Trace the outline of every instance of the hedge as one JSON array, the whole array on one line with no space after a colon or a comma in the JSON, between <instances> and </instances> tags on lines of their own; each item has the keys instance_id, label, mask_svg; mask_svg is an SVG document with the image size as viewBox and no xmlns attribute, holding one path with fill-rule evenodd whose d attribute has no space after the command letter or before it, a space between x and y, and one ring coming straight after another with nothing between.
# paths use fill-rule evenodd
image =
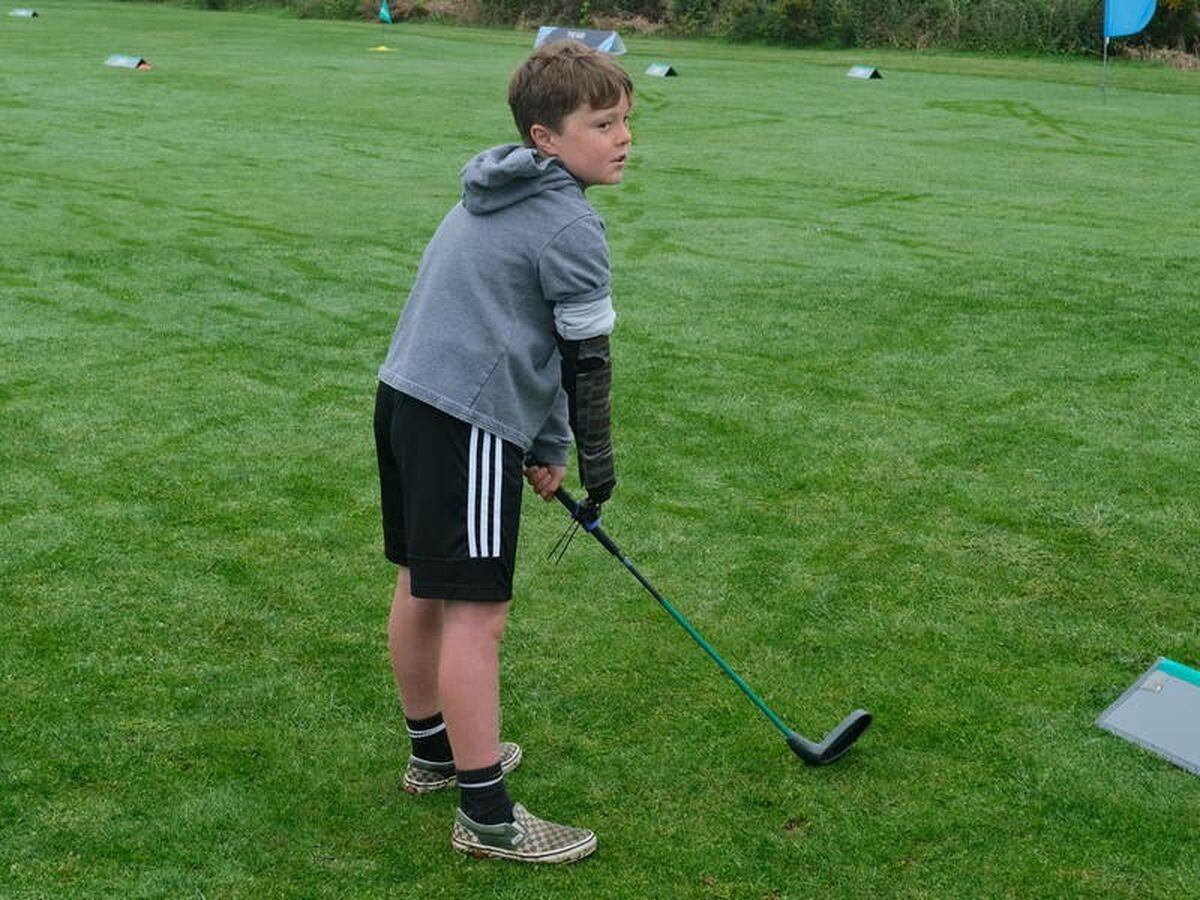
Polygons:
<instances>
[{"instance_id":1,"label":"hedge","mask_svg":"<svg viewBox=\"0 0 1200 900\"><path fill-rule=\"evenodd\" d=\"M632 30L647 27L683 35L707 34L736 40L801 45L960 49L1005 52L1095 52L1100 49L1103 0L389 0L395 20L431 16L462 22L505 24L555 23L585 25L595 24ZM1158 9L1146 31L1121 43L1143 47L1159 47L1200 56L1200 0L1158 0ZM304 17L375 19L380 0L183 0L207 9L233 9L270 6L291 8Z\"/></svg>"}]
</instances>

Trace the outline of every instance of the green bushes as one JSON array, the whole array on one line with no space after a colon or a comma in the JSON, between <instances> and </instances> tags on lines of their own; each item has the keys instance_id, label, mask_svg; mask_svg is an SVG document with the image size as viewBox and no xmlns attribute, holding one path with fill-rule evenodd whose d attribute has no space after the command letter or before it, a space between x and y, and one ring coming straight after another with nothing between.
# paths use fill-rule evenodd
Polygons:
<instances>
[{"instance_id":1,"label":"green bushes","mask_svg":"<svg viewBox=\"0 0 1200 900\"><path fill-rule=\"evenodd\" d=\"M519 21L553 22L566 25L587 25L597 18L640 19L649 22L668 22L672 14L669 1L659 0L475 0L482 17L486 20L508 25ZM695 0L707 8L714 0Z\"/></svg>"},{"instance_id":2,"label":"green bushes","mask_svg":"<svg viewBox=\"0 0 1200 900\"><path fill-rule=\"evenodd\" d=\"M686 35L709 34L737 40L795 45L877 46L921 49L931 47L1008 52L1072 52L1099 51L1104 0L435 0L397 0L391 5L397 20L433 13L448 19L506 24L555 23L574 25L596 24L628 30L659 28ZM1200 0L1158 0L1158 9L1147 30L1129 42L1194 53L1200 52ZM288 6L302 16L374 19L380 0L190 0L191 4L217 10L269 5Z\"/></svg>"},{"instance_id":3,"label":"green bushes","mask_svg":"<svg viewBox=\"0 0 1200 900\"><path fill-rule=\"evenodd\" d=\"M929 2L906 2L902 0L843 0L837 25L838 36L844 44L924 48L933 46L993 51L1077 52L1096 47L1100 40L1100 8L1095 0L933 0Z\"/></svg>"},{"instance_id":4,"label":"green bushes","mask_svg":"<svg viewBox=\"0 0 1200 900\"><path fill-rule=\"evenodd\" d=\"M845 45L917 48L936 47L1004 52L1019 51L1076 53L1099 49L1102 39L1103 0L734 0L726 9L718 31L727 35L787 43L832 43ZM1145 31L1133 41L1200 53L1200 0L1159 0L1158 10Z\"/></svg>"},{"instance_id":5,"label":"green bushes","mask_svg":"<svg viewBox=\"0 0 1200 900\"><path fill-rule=\"evenodd\" d=\"M694 34L706 31L711 24L715 5L714 0L671 0L669 11L669 17L675 29L682 34Z\"/></svg>"},{"instance_id":6,"label":"green bushes","mask_svg":"<svg viewBox=\"0 0 1200 900\"><path fill-rule=\"evenodd\" d=\"M1158 0L1156 13L1147 27L1145 34L1148 42L1158 46L1200 55L1200 0Z\"/></svg>"},{"instance_id":7,"label":"green bushes","mask_svg":"<svg viewBox=\"0 0 1200 900\"><path fill-rule=\"evenodd\" d=\"M1099 46L1101 8L1093 0L891 0L728 0L714 16L709 3L706 29L732 39L797 45L814 44L924 48L932 46L997 51L1077 52ZM684 31L695 32L700 18L697 0L677 0L671 11L686 14Z\"/></svg>"},{"instance_id":8,"label":"green bushes","mask_svg":"<svg viewBox=\"0 0 1200 900\"><path fill-rule=\"evenodd\" d=\"M731 0L718 17L718 31L733 39L798 45L825 42L832 37L830 26L835 17L834 0Z\"/></svg>"}]
</instances>

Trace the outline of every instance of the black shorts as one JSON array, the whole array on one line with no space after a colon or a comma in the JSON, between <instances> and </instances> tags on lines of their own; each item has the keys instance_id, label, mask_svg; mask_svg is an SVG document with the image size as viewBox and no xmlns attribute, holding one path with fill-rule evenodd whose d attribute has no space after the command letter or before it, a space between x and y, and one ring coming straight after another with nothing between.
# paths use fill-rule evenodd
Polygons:
<instances>
[{"instance_id":1,"label":"black shorts","mask_svg":"<svg viewBox=\"0 0 1200 900\"><path fill-rule=\"evenodd\" d=\"M409 568L413 596L434 599L505 601L511 599L522 490L524 453L516 446L380 382L377 392L374 423L380 482L385 554L390 561Z\"/></svg>"}]
</instances>

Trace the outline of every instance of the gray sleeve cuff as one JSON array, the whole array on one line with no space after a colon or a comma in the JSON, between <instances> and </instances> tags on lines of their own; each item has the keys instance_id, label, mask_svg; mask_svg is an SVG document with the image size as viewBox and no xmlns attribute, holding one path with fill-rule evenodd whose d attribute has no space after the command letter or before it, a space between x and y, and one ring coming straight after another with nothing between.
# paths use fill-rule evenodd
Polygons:
<instances>
[{"instance_id":1,"label":"gray sleeve cuff","mask_svg":"<svg viewBox=\"0 0 1200 900\"><path fill-rule=\"evenodd\" d=\"M545 464L567 466L569 451L572 441L568 420L567 396L560 387L553 409L529 449L527 457Z\"/></svg>"},{"instance_id":2,"label":"gray sleeve cuff","mask_svg":"<svg viewBox=\"0 0 1200 900\"><path fill-rule=\"evenodd\" d=\"M529 457L542 464L566 467L568 463L569 445L539 441L532 445L529 452Z\"/></svg>"},{"instance_id":3,"label":"gray sleeve cuff","mask_svg":"<svg viewBox=\"0 0 1200 900\"><path fill-rule=\"evenodd\" d=\"M563 339L574 341L612 334L616 317L611 295L607 295L584 303L557 303L554 308L556 330Z\"/></svg>"}]
</instances>

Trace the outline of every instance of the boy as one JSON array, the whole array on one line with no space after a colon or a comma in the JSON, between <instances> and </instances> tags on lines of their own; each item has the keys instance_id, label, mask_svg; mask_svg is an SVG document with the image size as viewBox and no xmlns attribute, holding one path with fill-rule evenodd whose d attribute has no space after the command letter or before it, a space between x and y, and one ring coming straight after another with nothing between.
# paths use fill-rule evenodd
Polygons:
<instances>
[{"instance_id":1,"label":"boy","mask_svg":"<svg viewBox=\"0 0 1200 900\"><path fill-rule=\"evenodd\" d=\"M608 57L568 40L535 51L510 79L509 103L524 145L505 145L480 153L463 170L463 199L447 214L427 248L380 373L375 418L386 556L400 566L388 628L393 671L413 745L404 788L418 794L458 783L460 800L451 835L453 848L473 855L531 862L571 862L595 851L596 835L585 829L557 825L534 817L507 794L504 775L521 761L520 747L499 741L498 652L511 596L523 473L536 494L549 501L564 479L571 433L575 436L581 481L596 515L616 485L610 430L610 335L614 321L603 223L584 197L585 187L620 183L630 147L628 116L634 90L627 74Z\"/></svg>"}]
</instances>

